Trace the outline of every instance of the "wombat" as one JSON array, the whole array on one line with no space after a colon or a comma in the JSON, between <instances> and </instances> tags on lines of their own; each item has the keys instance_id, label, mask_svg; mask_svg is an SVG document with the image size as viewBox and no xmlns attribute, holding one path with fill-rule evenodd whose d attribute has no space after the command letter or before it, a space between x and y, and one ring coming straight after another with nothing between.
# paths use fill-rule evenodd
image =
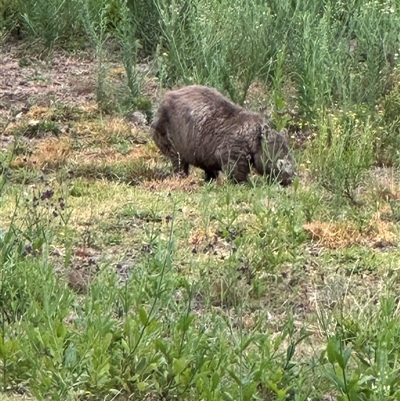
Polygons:
<instances>
[{"instance_id":1,"label":"wombat","mask_svg":"<svg viewBox=\"0 0 400 401\"><path fill-rule=\"evenodd\" d=\"M209 180L217 178L219 171L223 171L232 179L237 182L247 181L252 166L260 174L271 176L284 185L289 185L292 181L295 174L295 163L289 152L288 146L284 136L269 127L258 114L249 111L233 103L217 91L208 87L194 85L167 92L161 102L151 127L154 141L162 153L171 159L175 173L185 175L189 174L189 164L205 170L205 179Z\"/></svg>"}]
</instances>

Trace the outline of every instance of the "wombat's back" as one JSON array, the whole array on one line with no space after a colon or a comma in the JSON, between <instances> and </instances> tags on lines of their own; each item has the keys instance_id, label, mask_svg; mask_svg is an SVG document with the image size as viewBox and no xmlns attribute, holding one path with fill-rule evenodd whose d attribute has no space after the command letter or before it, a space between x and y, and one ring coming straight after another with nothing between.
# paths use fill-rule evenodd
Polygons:
<instances>
[{"instance_id":1,"label":"wombat's back","mask_svg":"<svg viewBox=\"0 0 400 401\"><path fill-rule=\"evenodd\" d=\"M182 117L187 115L190 119L197 115L203 115L212 116L215 118L231 118L245 109L235 104L225 97L215 89L203 86L195 85L172 91L167 92L160 105L161 108L166 108L170 110L171 114L176 113Z\"/></svg>"},{"instance_id":2,"label":"wombat's back","mask_svg":"<svg viewBox=\"0 0 400 401\"><path fill-rule=\"evenodd\" d=\"M193 85L180 89L167 92L161 102L154 122L152 126L157 130L167 132L176 140L180 139L189 141L192 145L198 140L202 141L209 140L216 134L219 136L219 140L223 140L227 136L236 136L239 130L245 136L250 133L247 127L262 123L261 117L257 114L249 111L240 106L235 104L225 97L215 89L203 86Z\"/></svg>"}]
</instances>

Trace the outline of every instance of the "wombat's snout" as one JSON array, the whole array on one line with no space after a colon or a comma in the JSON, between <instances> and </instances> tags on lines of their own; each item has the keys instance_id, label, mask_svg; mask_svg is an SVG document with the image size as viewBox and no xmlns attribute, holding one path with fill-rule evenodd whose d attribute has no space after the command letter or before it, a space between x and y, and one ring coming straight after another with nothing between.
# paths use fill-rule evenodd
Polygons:
<instances>
[{"instance_id":1,"label":"wombat's snout","mask_svg":"<svg viewBox=\"0 0 400 401\"><path fill-rule=\"evenodd\" d=\"M285 177L281 177L281 179L280 184L285 187L288 186L289 186L293 183L294 177L292 176L289 176Z\"/></svg>"}]
</instances>

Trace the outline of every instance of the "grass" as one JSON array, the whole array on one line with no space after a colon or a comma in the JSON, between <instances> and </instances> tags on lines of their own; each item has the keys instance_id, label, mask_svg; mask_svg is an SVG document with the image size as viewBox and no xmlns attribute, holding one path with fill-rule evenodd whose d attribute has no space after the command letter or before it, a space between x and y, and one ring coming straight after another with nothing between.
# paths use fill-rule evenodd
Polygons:
<instances>
[{"instance_id":1,"label":"grass","mask_svg":"<svg viewBox=\"0 0 400 401\"><path fill-rule=\"evenodd\" d=\"M399 310L398 306L400 191L398 152L399 77L397 72L399 10L389 2L291 2L201 1L94 1L68 3L57 0L4 2L0 6L0 32L5 75L14 87L5 87L0 106L0 323L0 399L76 400L83 399L202 400L399 400ZM223 178L211 183L204 182L202 172L194 168L186 179L171 176L171 167L152 142L148 126L133 122L132 112L141 111L150 122L164 89L190 83L207 84L218 88L236 102L267 115L272 126L287 130L298 165L298 178L286 189L253 174L247 184L234 185Z\"/></svg>"},{"instance_id":2,"label":"grass","mask_svg":"<svg viewBox=\"0 0 400 401\"><path fill-rule=\"evenodd\" d=\"M333 197L320 186L306 181L306 167L300 169L301 180L287 190L254 176L249 184L233 185L228 182L204 183L200 172L195 170L187 179L167 178L155 180L155 171L169 169L150 143L137 144L129 141L129 130L119 121L120 141L128 137L127 151L114 158L115 142L106 127L115 127L115 120L97 120L93 115L88 122L92 129L78 131L86 119L74 121L70 132L77 132L84 146L69 146L64 159L55 156L51 149L62 149L77 134L41 139L29 149L30 157L60 161L49 168L38 162L15 166L16 155L2 193L0 215L3 245L2 314L3 327L2 348L3 383L9 388L38 398L71 399L84 395L90 398L123 396L220 399L224 397L247 399L303 399L348 391L341 376L347 371L360 382L358 391L374 391L372 377L380 369L395 369L389 361L394 350L381 350L379 327L385 321L390 326L397 318L397 310L392 308L382 317L374 305L394 300L390 285L396 280L398 268L398 234L396 220L392 218L388 194L394 198L399 189L392 176L376 177L377 188L359 191L359 206ZM149 173L133 183L127 179L128 166L136 160L146 165ZM366 368L367 349L359 337L387 354L387 366L372 358ZM340 358L348 354L339 340L352 343L352 359L344 366ZM33 186L21 181L21 170L28 177L41 170L45 180L32 178ZM389 384L382 385L383 392L396 387L396 378L389 373ZM120 176L108 177L105 167L121 172ZM388 328L389 341L395 341L396 332Z\"/></svg>"},{"instance_id":3,"label":"grass","mask_svg":"<svg viewBox=\"0 0 400 401\"><path fill-rule=\"evenodd\" d=\"M147 137L146 129L134 126L115 114L103 116L96 107L74 108L57 105L51 108L31 108L29 114L6 128L18 141L2 154L3 180L0 213L2 252L2 338L1 342L2 380L4 388L36 398L73 399L81 397L106 398L129 395L144 398L222 399L304 399L339 394L378 394L378 371L388 371L388 378L381 386L382 397L391 397L396 390L395 350L382 343L381 326L385 324L387 341L396 342L395 322L399 319L393 291L399 265L397 203L399 191L396 169L361 169L362 175L353 187L356 203L334 188L319 184L319 173L328 178L336 169L318 171L325 144L343 152L342 143L323 142L323 136L299 156L299 178L289 189L269 184L261 177L253 176L246 185L234 185L223 179L210 184L204 183L201 172L194 169L189 177L180 179L169 176L170 167ZM26 139L23 128L30 119L52 121L59 125L68 120L69 129L56 136L52 131ZM370 355L373 349L387 358L387 363ZM346 129L348 121L334 120L340 129ZM354 173L359 166L350 164L346 167ZM250 103L261 97L257 91Z\"/></svg>"},{"instance_id":4,"label":"grass","mask_svg":"<svg viewBox=\"0 0 400 401\"><path fill-rule=\"evenodd\" d=\"M27 397L15 396L11 396L4 394L0 394L0 400L3 401L10 401L25 400L23 399L28 400L32 398Z\"/></svg>"}]
</instances>

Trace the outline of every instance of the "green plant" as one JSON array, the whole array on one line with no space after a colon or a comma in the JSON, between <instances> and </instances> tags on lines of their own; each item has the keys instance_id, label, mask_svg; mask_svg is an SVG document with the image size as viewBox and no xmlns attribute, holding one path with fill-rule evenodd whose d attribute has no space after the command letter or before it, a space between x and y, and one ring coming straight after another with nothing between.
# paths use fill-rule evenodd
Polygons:
<instances>
[{"instance_id":1,"label":"green plant","mask_svg":"<svg viewBox=\"0 0 400 401\"><path fill-rule=\"evenodd\" d=\"M40 138L50 134L57 136L60 134L60 129L58 123L54 121L48 120L30 120L25 124L21 125L15 133L16 136L22 135L31 138Z\"/></svg>"},{"instance_id":2,"label":"green plant","mask_svg":"<svg viewBox=\"0 0 400 401\"><path fill-rule=\"evenodd\" d=\"M15 7L18 11L17 18L21 30L25 38L38 38L48 50L52 49L55 44L60 43L64 43L74 37L82 33L82 27L80 23L79 14L81 10L81 6L79 1L75 1L67 2L63 0L47 0L29 1L18 1Z\"/></svg>"},{"instance_id":3,"label":"green plant","mask_svg":"<svg viewBox=\"0 0 400 401\"><path fill-rule=\"evenodd\" d=\"M277 58L276 62L274 75L272 78L272 88L273 86L271 97L273 101L274 105L274 109L272 118L275 126L278 131L280 131L286 127L291 118L286 112L287 112L286 108L287 104L285 97L284 90L287 85L286 84L284 76L284 70L283 70L285 58L285 49L281 49L277 54Z\"/></svg>"},{"instance_id":4,"label":"green plant","mask_svg":"<svg viewBox=\"0 0 400 401\"><path fill-rule=\"evenodd\" d=\"M170 4L162 0L157 0L156 4L162 19L161 29L163 34L162 42L159 51L159 62L166 65L159 67L163 74L163 83L182 81L186 84L193 83L207 84L218 88L229 95L236 102L243 104L249 87L256 77L267 72L270 61L270 50L264 45L263 38L268 36L268 21L271 17L267 8L254 3L241 2L234 4L224 1L218 3L205 1L201 3L176 1ZM232 36L232 32L245 32L244 36ZM238 54L245 60L249 60L245 64L239 61ZM260 58L261 48L264 50ZM166 51L160 54L164 47Z\"/></svg>"},{"instance_id":5,"label":"green plant","mask_svg":"<svg viewBox=\"0 0 400 401\"><path fill-rule=\"evenodd\" d=\"M399 154L398 150L400 143L400 138L398 126L399 121L400 101L400 85L396 82L384 97L381 103L381 107L378 111L379 115L376 122L379 139L377 143L378 162L383 165L387 165L398 164L399 160ZM394 74L394 80L397 80L397 76Z\"/></svg>"},{"instance_id":6,"label":"green plant","mask_svg":"<svg viewBox=\"0 0 400 401\"><path fill-rule=\"evenodd\" d=\"M123 1L119 10L120 14L120 19L116 33L122 48L122 58L127 77L127 83L133 104L139 96L140 92L137 72L135 68L137 57L138 42L136 38L136 30L137 28L132 18L131 12L127 4L127 0Z\"/></svg>"},{"instance_id":7,"label":"green plant","mask_svg":"<svg viewBox=\"0 0 400 401\"><path fill-rule=\"evenodd\" d=\"M323 121L320 127L320 132L310 148L308 156L311 163L310 168L313 175L323 187L338 197L343 197L354 204L357 204L356 195L357 189L361 186L368 171L374 162L374 131L369 120L363 121L355 113L349 112L344 112L337 115L333 114L323 117Z\"/></svg>"},{"instance_id":8,"label":"green plant","mask_svg":"<svg viewBox=\"0 0 400 401\"><path fill-rule=\"evenodd\" d=\"M259 196L253 200L252 210L256 218L254 224L256 232L254 239L254 246L258 251L253 254L253 261L260 271L264 270L271 271L277 266L288 261L295 262L297 258L299 245L305 241L306 237L302 228L303 218L296 195L292 198L283 194L277 203L273 197L263 198L262 194L266 187L260 189Z\"/></svg>"},{"instance_id":9,"label":"green plant","mask_svg":"<svg viewBox=\"0 0 400 401\"><path fill-rule=\"evenodd\" d=\"M398 375L399 370L397 341L398 335L397 324L398 320L397 311L394 305L393 298L389 295L381 299L381 307L377 310L373 310L368 307L360 313L356 319L348 315L340 315L338 330L335 337L328 339L326 352L322 352L322 360L326 358L330 366L323 365L323 370L326 377L335 387L340 395L337 399L349 401L357 400L396 400L399 396L398 386L399 382Z\"/></svg>"},{"instance_id":10,"label":"green plant","mask_svg":"<svg viewBox=\"0 0 400 401\"><path fill-rule=\"evenodd\" d=\"M97 62L96 99L99 105L107 109L107 99L105 87L105 78L106 74L105 63L105 51L104 46L111 35L107 32L108 17L107 19L108 11L108 3L102 6L99 2L100 7L93 9L89 7L89 0L85 0L84 4L82 20L88 35L95 47Z\"/></svg>"},{"instance_id":11,"label":"green plant","mask_svg":"<svg viewBox=\"0 0 400 401\"><path fill-rule=\"evenodd\" d=\"M161 35L161 29L160 25L153 22L161 20L156 1L138 0L128 0L127 4L130 10L135 26L139 28L137 31L137 36L140 44L139 53L144 57L152 56L156 51L157 46Z\"/></svg>"},{"instance_id":12,"label":"green plant","mask_svg":"<svg viewBox=\"0 0 400 401\"><path fill-rule=\"evenodd\" d=\"M349 375L348 369L348 365L352 350L350 347L343 349L339 340L335 339L330 339L327 346L327 356L328 360L331 365L331 369L325 369L325 374L330 381L334 383L335 387L341 394L337 399L341 401L356 401L360 400L359 395L360 391L359 382L360 379L358 375Z\"/></svg>"}]
</instances>

